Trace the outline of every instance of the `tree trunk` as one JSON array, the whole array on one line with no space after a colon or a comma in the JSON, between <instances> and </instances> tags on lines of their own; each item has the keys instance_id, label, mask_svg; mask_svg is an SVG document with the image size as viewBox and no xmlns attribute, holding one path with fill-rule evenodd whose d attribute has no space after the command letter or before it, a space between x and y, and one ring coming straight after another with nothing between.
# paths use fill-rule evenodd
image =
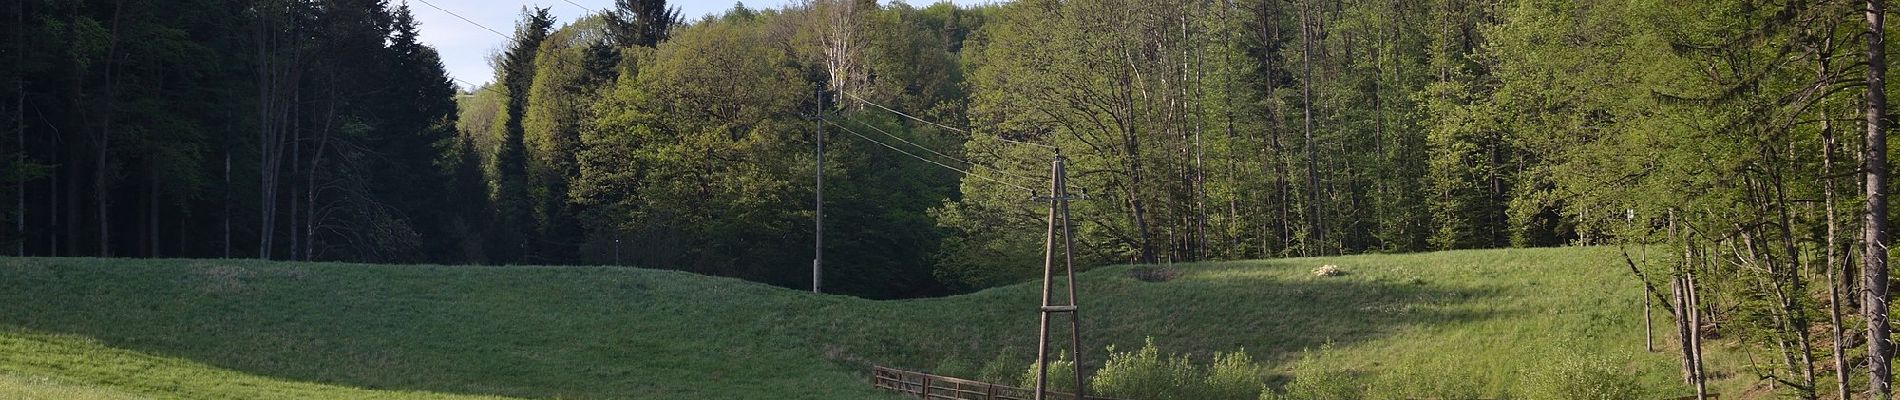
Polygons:
<instances>
[{"instance_id":1,"label":"tree trunk","mask_svg":"<svg viewBox=\"0 0 1900 400\"><path fill-rule=\"evenodd\" d=\"M1304 130L1304 148L1309 196L1308 214L1309 228L1309 235L1302 250L1304 255L1317 255L1314 251L1323 247L1325 233L1320 214L1320 194L1313 132L1312 87L1311 43L1312 39L1311 13L1307 6L1303 5L1300 11L1303 80L1302 85L1302 98Z\"/></svg>"},{"instance_id":2,"label":"tree trunk","mask_svg":"<svg viewBox=\"0 0 1900 400\"><path fill-rule=\"evenodd\" d=\"M103 103L101 115L95 117L100 125L94 140L95 145L94 194L98 221L98 257L111 257L110 213L112 184L110 170L110 154L113 116L117 98L118 43L121 36L121 25L124 6L124 0L114 2L113 20L111 25L108 46L105 57L105 99Z\"/></svg>"},{"instance_id":3,"label":"tree trunk","mask_svg":"<svg viewBox=\"0 0 1900 400\"><path fill-rule=\"evenodd\" d=\"M162 256L160 249L160 199L160 180L155 156L153 160L148 160L147 207L146 245L148 245L147 256L151 258L157 258ZM157 152L147 153L149 157Z\"/></svg>"},{"instance_id":4,"label":"tree trunk","mask_svg":"<svg viewBox=\"0 0 1900 400\"><path fill-rule=\"evenodd\" d=\"M1671 279L1672 297L1672 315L1678 340L1678 348L1681 358L1681 371L1683 383L1694 385L1692 340L1690 334L1689 318L1687 316L1693 309L1689 307L1683 276L1677 275Z\"/></svg>"},{"instance_id":5,"label":"tree trunk","mask_svg":"<svg viewBox=\"0 0 1900 400\"><path fill-rule=\"evenodd\" d=\"M1830 113L1823 110L1820 131L1822 142L1822 182L1825 228L1825 264L1824 269L1827 279L1829 302L1829 323L1832 346L1832 356L1838 396L1840 400L1850 400L1850 393L1844 330L1841 307L1843 297L1840 285L1840 276L1843 263L1839 238L1839 223L1835 206L1836 192L1836 181L1831 177L1835 174L1836 138ZM1832 49L1832 38L1825 38L1818 59L1819 71L1817 76L1828 76L1830 69L1830 56Z\"/></svg>"},{"instance_id":6,"label":"tree trunk","mask_svg":"<svg viewBox=\"0 0 1900 400\"><path fill-rule=\"evenodd\" d=\"M1702 297L1695 289L1695 269L1691 269L1685 280L1687 284L1687 300L1690 304L1683 308L1689 310L1689 370L1695 379L1695 399L1700 400L1708 400L1708 379L1702 378L1702 314L1696 309L1701 309Z\"/></svg>"},{"instance_id":7,"label":"tree trunk","mask_svg":"<svg viewBox=\"0 0 1900 400\"><path fill-rule=\"evenodd\" d=\"M275 27L268 22L273 20L275 10L266 10L273 7L260 4L255 38L257 47L257 77L259 124L259 184L260 196L258 244L258 259L271 259L276 210L277 178L277 167L281 161L278 128L279 122L271 118L280 106L280 67L275 61L276 40Z\"/></svg>"},{"instance_id":8,"label":"tree trunk","mask_svg":"<svg viewBox=\"0 0 1900 400\"><path fill-rule=\"evenodd\" d=\"M1865 295L1863 310L1866 316L1868 333L1869 390L1871 399L1888 399L1891 395L1891 359L1892 347L1888 317L1888 277L1887 254L1888 238L1885 230L1887 217L1886 196L1888 169L1886 154L1885 122L1886 104L1885 87L1884 20L1885 0L1867 0L1865 14L1868 22L1867 41L1867 102L1865 116L1867 125L1865 154L1866 170L1865 182L1866 214L1864 261Z\"/></svg>"},{"instance_id":9,"label":"tree trunk","mask_svg":"<svg viewBox=\"0 0 1900 400\"><path fill-rule=\"evenodd\" d=\"M25 1L15 1L15 50L16 60L14 64L14 81L16 100L14 109L15 113L16 159L16 168L25 166L26 143L25 139L26 135L24 118L25 98L24 82L25 68L25 53L28 47L25 31ZM16 181L16 206L15 225L16 256L25 256L26 236L25 222L28 216L25 198L27 188L24 176L20 176Z\"/></svg>"},{"instance_id":10,"label":"tree trunk","mask_svg":"<svg viewBox=\"0 0 1900 400\"><path fill-rule=\"evenodd\" d=\"M223 196L221 218L222 216L222 249L220 254L222 258L231 258L231 242L232 224L231 212L232 196L232 146L228 143L232 140L229 133L233 130L227 124L223 158Z\"/></svg>"},{"instance_id":11,"label":"tree trunk","mask_svg":"<svg viewBox=\"0 0 1900 400\"><path fill-rule=\"evenodd\" d=\"M1654 352L1653 320L1652 313L1653 307L1651 299L1653 293L1649 293L1649 282L1646 278L1642 278L1645 284L1645 292L1642 296L1644 302L1643 307L1644 330L1645 336L1645 352ZM1647 266L1647 244L1645 239L1640 250L1642 265ZM1639 274L1639 278L1643 277Z\"/></svg>"}]
</instances>

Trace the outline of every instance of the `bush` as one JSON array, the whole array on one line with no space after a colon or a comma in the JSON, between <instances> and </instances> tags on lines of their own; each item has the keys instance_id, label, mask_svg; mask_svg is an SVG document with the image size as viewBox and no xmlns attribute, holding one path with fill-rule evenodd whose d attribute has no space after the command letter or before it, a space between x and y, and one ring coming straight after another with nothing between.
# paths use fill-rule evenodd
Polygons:
<instances>
[{"instance_id":1,"label":"bush","mask_svg":"<svg viewBox=\"0 0 1900 400\"><path fill-rule=\"evenodd\" d=\"M1090 384L1096 393L1106 396L1143 400L1197 399L1202 397L1196 395L1202 380L1200 374L1184 355L1163 357L1150 337L1139 351L1131 352L1116 352L1112 345L1107 349L1109 357L1101 370L1096 373Z\"/></svg>"},{"instance_id":2,"label":"bush","mask_svg":"<svg viewBox=\"0 0 1900 400\"><path fill-rule=\"evenodd\" d=\"M1059 354L1057 359L1049 362L1048 389L1052 391L1074 393L1075 385L1074 378L1075 368L1073 360L1068 359L1066 352ZM1034 389L1038 375L1038 365L1031 364L1019 381L1019 387Z\"/></svg>"},{"instance_id":3,"label":"bush","mask_svg":"<svg viewBox=\"0 0 1900 400\"><path fill-rule=\"evenodd\" d=\"M1107 350L1109 356L1102 369L1096 372L1090 383L1092 392L1105 396L1142 400L1208 399L1213 400L1250 400L1258 397L1264 386L1261 379L1261 367L1243 351L1215 354L1214 364L1205 369L1199 368L1185 355L1163 354L1149 337L1141 349L1133 352L1117 352L1112 345Z\"/></svg>"},{"instance_id":4,"label":"bush","mask_svg":"<svg viewBox=\"0 0 1900 400\"><path fill-rule=\"evenodd\" d=\"M1258 398L1265 388L1262 378L1262 367L1258 364L1243 350L1230 353L1217 353L1213 364L1209 369L1205 382L1204 398L1214 400L1246 400Z\"/></svg>"}]
</instances>

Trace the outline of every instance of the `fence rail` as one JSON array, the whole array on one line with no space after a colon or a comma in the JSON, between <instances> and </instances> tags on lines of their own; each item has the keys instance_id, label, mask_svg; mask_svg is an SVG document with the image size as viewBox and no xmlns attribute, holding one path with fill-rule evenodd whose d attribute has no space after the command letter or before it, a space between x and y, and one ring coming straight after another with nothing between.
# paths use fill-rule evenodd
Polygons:
<instances>
[{"instance_id":1,"label":"fence rail","mask_svg":"<svg viewBox=\"0 0 1900 400\"><path fill-rule=\"evenodd\" d=\"M926 373L874 366L872 377L874 387L895 391L925 400L1034 400L1034 389L1009 386L958 378L934 375ZM1072 393L1049 392L1047 398L1051 400L1073 400L1076 396ZM1124 400L1114 398L1086 396L1085 400Z\"/></svg>"},{"instance_id":2,"label":"fence rail","mask_svg":"<svg viewBox=\"0 0 1900 400\"><path fill-rule=\"evenodd\" d=\"M895 391L925 400L1033 400L1033 389L1016 387L971 380L877 366L873 366L872 383L875 387ZM1076 396L1071 393L1049 392L1047 398L1051 400L1073 400ZM1114 398L1087 396L1085 400L1125 400ZM1671 400L1696 400L1696 396L1682 396L1668 399ZM1720 395L1711 393L1706 397L1710 400L1720 400ZM1440 400L1438 399L1412 399L1416 400Z\"/></svg>"}]
</instances>

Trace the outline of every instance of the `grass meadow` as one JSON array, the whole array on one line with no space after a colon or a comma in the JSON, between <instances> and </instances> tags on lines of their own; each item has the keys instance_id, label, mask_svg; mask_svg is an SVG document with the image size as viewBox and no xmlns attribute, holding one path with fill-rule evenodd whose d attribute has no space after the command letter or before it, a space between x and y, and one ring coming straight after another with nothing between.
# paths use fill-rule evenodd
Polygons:
<instances>
[{"instance_id":1,"label":"grass meadow","mask_svg":"<svg viewBox=\"0 0 1900 400\"><path fill-rule=\"evenodd\" d=\"M881 301L818 294L684 272L608 267L404 266L254 261L0 258L0 397L37 399L250 398L476 399L505 398L895 399L868 386L868 366L875 364L970 378L1003 370L1017 374L1033 360L1038 286L1033 282L942 298ZM1463 251L1098 268L1080 274L1085 366L1101 366L1105 346L1134 350L1150 337L1165 352L1184 353L1204 364L1215 352L1245 350L1268 366L1267 381L1280 385L1296 369L1330 371L1403 385L1459 385L1490 396L1512 397L1525 380L1580 356L1608 360L1659 397L1683 394L1666 316L1657 312L1657 353L1643 352L1640 288L1613 247ZM1718 383L1738 367L1722 341L1710 341L1709 360ZM1156 282L1136 278L1156 268L1171 268L1173 279ZM1329 263L1347 271L1344 276L1315 277L1310 270Z\"/></svg>"}]
</instances>

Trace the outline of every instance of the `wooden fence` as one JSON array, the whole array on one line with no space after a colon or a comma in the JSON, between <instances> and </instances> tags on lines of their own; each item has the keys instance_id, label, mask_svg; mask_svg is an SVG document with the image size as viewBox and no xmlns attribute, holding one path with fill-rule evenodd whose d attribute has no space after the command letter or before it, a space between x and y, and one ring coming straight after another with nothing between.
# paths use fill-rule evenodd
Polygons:
<instances>
[{"instance_id":1,"label":"wooden fence","mask_svg":"<svg viewBox=\"0 0 1900 400\"><path fill-rule=\"evenodd\" d=\"M1034 396L1033 389L1016 387L910 371L873 366L872 382L875 387L895 391L926 400L1033 400ZM1076 395L1069 393L1049 392L1047 398L1053 400L1073 400ZM1122 400L1113 398L1087 396L1085 400Z\"/></svg>"},{"instance_id":2,"label":"wooden fence","mask_svg":"<svg viewBox=\"0 0 1900 400\"><path fill-rule=\"evenodd\" d=\"M919 372L873 366L872 382L875 387L895 391L925 400L1033 400L1034 396L1033 389L1008 386L951 377L940 376ZM1049 392L1047 398L1053 400L1073 400L1076 396L1071 393ZM1114 398L1087 396L1085 400L1123 400ZM1696 400L1696 396L1683 396L1669 400ZM1707 398L1711 400L1719 400L1720 396L1716 394L1709 394Z\"/></svg>"}]
</instances>

